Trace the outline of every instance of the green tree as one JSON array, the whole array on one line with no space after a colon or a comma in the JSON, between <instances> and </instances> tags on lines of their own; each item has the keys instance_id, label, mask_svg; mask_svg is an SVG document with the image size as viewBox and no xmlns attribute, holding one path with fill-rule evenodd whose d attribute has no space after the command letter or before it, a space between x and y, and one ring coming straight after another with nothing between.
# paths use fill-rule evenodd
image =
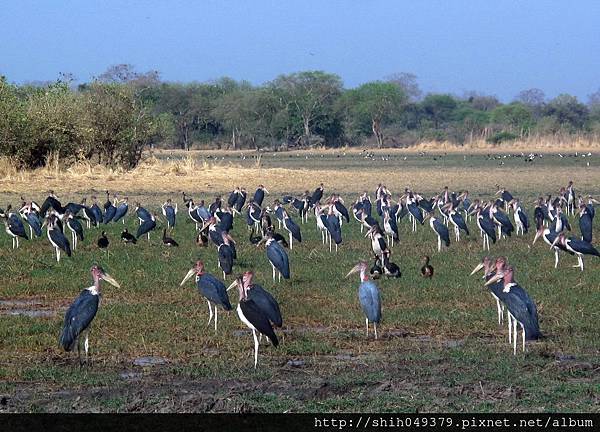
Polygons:
<instances>
[{"instance_id":1,"label":"green tree","mask_svg":"<svg viewBox=\"0 0 600 432\"><path fill-rule=\"evenodd\" d=\"M407 102L407 95L396 85L389 82L382 82L378 81L364 84L357 88L346 92L343 98L343 104L347 119L350 124L352 129L356 131L360 134L365 134L370 130L375 137L379 148L383 146L384 139L383 128L394 120L398 118L403 105Z\"/></svg>"}]
</instances>

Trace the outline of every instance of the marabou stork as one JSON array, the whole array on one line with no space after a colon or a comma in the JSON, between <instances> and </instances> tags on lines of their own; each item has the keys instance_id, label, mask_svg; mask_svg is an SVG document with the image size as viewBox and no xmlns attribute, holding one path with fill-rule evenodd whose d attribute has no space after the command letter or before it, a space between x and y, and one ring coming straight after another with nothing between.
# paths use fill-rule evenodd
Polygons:
<instances>
[{"instance_id":1,"label":"marabou stork","mask_svg":"<svg viewBox=\"0 0 600 432\"><path fill-rule=\"evenodd\" d=\"M485 251L487 245L487 250L490 251L490 246L489 241L491 237L492 243L496 244L496 233L495 229L494 224L487 214L485 214L480 206L476 206L474 210L470 213L476 213L476 222L482 234L483 240L483 250Z\"/></svg>"},{"instance_id":2,"label":"marabou stork","mask_svg":"<svg viewBox=\"0 0 600 432\"><path fill-rule=\"evenodd\" d=\"M579 208L579 225L581 233L581 239L589 243L593 242L592 241L592 222L593 220L590 214L588 207L582 204Z\"/></svg>"},{"instance_id":3,"label":"marabou stork","mask_svg":"<svg viewBox=\"0 0 600 432\"><path fill-rule=\"evenodd\" d=\"M95 218L95 224L97 228L99 225L103 220L103 215L102 210L98 204L97 198L96 196L92 196L93 203L90 209L93 214ZM93 220L90 216L90 221Z\"/></svg>"},{"instance_id":4,"label":"marabou stork","mask_svg":"<svg viewBox=\"0 0 600 432\"><path fill-rule=\"evenodd\" d=\"M194 205L193 199L185 197L187 196L183 192L183 199L186 206L188 210L188 215L195 224L195 229L198 230L199 224L204 224L204 218L200 216L198 211L200 207Z\"/></svg>"},{"instance_id":5,"label":"marabou stork","mask_svg":"<svg viewBox=\"0 0 600 432\"><path fill-rule=\"evenodd\" d=\"M67 239L57 225L58 217L52 214L48 216L46 221L47 227L47 235L50 242L55 249L57 261L58 263L60 260L61 250L65 252L69 258L71 255L71 247Z\"/></svg>"},{"instance_id":6,"label":"marabou stork","mask_svg":"<svg viewBox=\"0 0 600 432\"><path fill-rule=\"evenodd\" d=\"M283 321L279 305L275 298L266 290L260 285L254 282L254 272L250 271L246 271L233 282L227 289L228 291L239 284L241 282L247 295L247 298L253 300L259 307L275 327L282 327Z\"/></svg>"},{"instance_id":7,"label":"marabou stork","mask_svg":"<svg viewBox=\"0 0 600 432\"><path fill-rule=\"evenodd\" d=\"M468 237L470 234L469 230L463 217L458 211L456 211L452 202L449 202L442 207L442 209L447 211L447 220L452 223L454 229L456 242L460 242L460 230L466 231L465 232Z\"/></svg>"},{"instance_id":8,"label":"marabou stork","mask_svg":"<svg viewBox=\"0 0 600 432\"><path fill-rule=\"evenodd\" d=\"M64 219L66 219L66 224L68 228L71 232L71 238L73 249L76 251L78 240L84 241L84 235L83 228L78 220L70 211L66 211L64 215Z\"/></svg>"},{"instance_id":9,"label":"marabou stork","mask_svg":"<svg viewBox=\"0 0 600 432\"><path fill-rule=\"evenodd\" d=\"M212 275L204 271L204 263L201 261L197 261L194 267L190 269L180 284L180 286L183 286L185 282L193 276L195 276L196 284L199 292L207 301L209 309L209 320L207 324L209 326L213 316L213 306L214 308L214 321L215 333L217 330L217 323L218 317L217 313L218 309L217 306L221 306L226 311L232 310L225 285L218 279Z\"/></svg>"},{"instance_id":10,"label":"marabou stork","mask_svg":"<svg viewBox=\"0 0 600 432\"><path fill-rule=\"evenodd\" d=\"M301 231L299 226L292 220L288 213L284 209L283 214L283 223L284 227L289 234L289 243L290 249L293 249L293 239L297 240L298 242L302 241Z\"/></svg>"},{"instance_id":11,"label":"marabou stork","mask_svg":"<svg viewBox=\"0 0 600 432\"><path fill-rule=\"evenodd\" d=\"M381 299L379 290L377 286L374 282L369 280L367 272L368 266L366 262L362 261L350 270L346 277L358 272L360 273L360 283L358 291L358 298L366 318L366 324L367 336L368 338L369 322L372 322L374 326L375 339L377 339L377 325L381 320Z\"/></svg>"},{"instance_id":12,"label":"marabou stork","mask_svg":"<svg viewBox=\"0 0 600 432\"><path fill-rule=\"evenodd\" d=\"M485 256L482 261L473 270L470 275L474 275L479 271L483 269L484 270L484 274L483 278L488 282L495 274L495 269L503 270L507 260L503 257L499 257L495 262L489 257ZM496 301L498 320L498 325L503 324L504 312L504 304L500 298L504 296L501 293L503 286L499 283L486 285L489 289L491 294ZM509 338L511 333L511 329L509 325Z\"/></svg>"},{"instance_id":13,"label":"marabou stork","mask_svg":"<svg viewBox=\"0 0 600 432\"><path fill-rule=\"evenodd\" d=\"M365 237L370 237L372 249L373 253L377 256L381 256L383 252L388 250L388 248L382 233L381 229L378 224L374 224L366 233Z\"/></svg>"},{"instance_id":14,"label":"marabou stork","mask_svg":"<svg viewBox=\"0 0 600 432\"><path fill-rule=\"evenodd\" d=\"M429 264L430 260L429 256L423 256L422 259L423 265L421 268L421 274L423 278L432 278L434 274L434 268Z\"/></svg>"},{"instance_id":15,"label":"marabou stork","mask_svg":"<svg viewBox=\"0 0 600 432\"><path fill-rule=\"evenodd\" d=\"M260 206L256 202L251 201L247 207L246 219L248 227L251 228L254 226L255 230L259 230L261 225L261 220L263 212Z\"/></svg>"},{"instance_id":16,"label":"marabou stork","mask_svg":"<svg viewBox=\"0 0 600 432\"><path fill-rule=\"evenodd\" d=\"M503 279L503 287L501 293L504 294L501 298L505 305L508 311L509 325L512 324L514 355L516 355L516 348L518 335L517 330L517 322L521 326L523 342L522 348L525 352L525 341L538 340L541 336L539 328L537 309L534 302L526 291L514 281L514 270L512 266L508 266L504 272L500 271L485 284L490 286Z\"/></svg>"},{"instance_id":17,"label":"marabou stork","mask_svg":"<svg viewBox=\"0 0 600 432\"><path fill-rule=\"evenodd\" d=\"M395 246L394 245L394 241L399 241L399 233L397 223L395 217L391 217L389 208L386 208L383 213L383 224L386 235L389 242L391 238L391 247Z\"/></svg>"},{"instance_id":18,"label":"marabou stork","mask_svg":"<svg viewBox=\"0 0 600 432\"><path fill-rule=\"evenodd\" d=\"M433 213L429 213L428 218L429 216L429 224L431 228L437 235L437 240L438 252L440 252L442 247L442 240L447 248L450 246L450 239L449 235L448 228L433 215Z\"/></svg>"},{"instance_id":19,"label":"marabou stork","mask_svg":"<svg viewBox=\"0 0 600 432\"><path fill-rule=\"evenodd\" d=\"M230 244L226 233L222 231L222 243L217 247L218 253L218 264L223 273L223 278L225 281L227 275L231 274L233 265L234 257L234 250Z\"/></svg>"},{"instance_id":20,"label":"marabou stork","mask_svg":"<svg viewBox=\"0 0 600 432\"><path fill-rule=\"evenodd\" d=\"M313 206L318 203L322 199L324 191L324 187L322 182L314 191L311 197L310 198L310 205Z\"/></svg>"},{"instance_id":21,"label":"marabou stork","mask_svg":"<svg viewBox=\"0 0 600 432\"><path fill-rule=\"evenodd\" d=\"M85 205L88 199L84 197L82 200L82 204L84 204L83 211L83 218L85 219L87 228L90 229L93 223L94 226L98 226L98 220L95 212L92 207L88 207Z\"/></svg>"},{"instance_id":22,"label":"marabou stork","mask_svg":"<svg viewBox=\"0 0 600 432\"><path fill-rule=\"evenodd\" d=\"M252 332L254 343L254 366L256 370L258 359L259 342L256 332L267 337L274 347L278 346L279 342L270 321L269 316L261 306L264 306L249 293L255 289L250 289L244 286L242 278L238 278L233 286L237 285L239 294L239 302L236 310L239 318Z\"/></svg>"},{"instance_id":23,"label":"marabou stork","mask_svg":"<svg viewBox=\"0 0 600 432\"><path fill-rule=\"evenodd\" d=\"M25 203L19 211L22 218L26 220L29 226L30 230L30 238L34 238L34 233L36 237L40 237L42 235L41 228L42 224L38 216L38 212L31 203Z\"/></svg>"},{"instance_id":24,"label":"marabou stork","mask_svg":"<svg viewBox=\"0 0 600 432\"><path fill-rule=\"evenodd\" d=\"M6 233L12 238L12 245L13 249L18 248L19 246L19 237L23 238L27 240L29 239L23 224L19 217L14 213L10 212L11 207L9 204L5 212L0 211L0 218L4 219Z\"/></svg>"},{"instance_id":25,"label":"marabou stork","mask_svg":"<svg viewBox=\"0 0 600 432\"><path fill-rule=\"evenodd\" d=\"M501 238L502 236L506 236L510 237L513 231L514 231L514 227L507 215L503 211L499 209L497 204L493 203L489 209L489 216L492 221L495 222L498 228L498 238Z\"/></svg>"},{"instance_id":26,"label":"marabou stork","mask_svg":"<svg viewBox=\"0 0 600 432\"><path fill-rule=\"evenodd\" d=\"M163 203L161 207L162 213L167 221L167 228L171 229L175 227L176 221L176 216L178 209L177 203L173 204L170 198L164 203Z\"/></svg>"},{"instance_id":27,"label":"marabou stork","mask_svg":"<svg viewBox=\"0 0 600 432\"><path fill-rule=\"evenodd\" d=\"M260 207L262 207L263 202L265 194L265 193L268 194L269 193L267 189L262 184L258 186L257 190L256 190L252 201L258 205Z\"/></svg>"},{"instance_id":28,"label":"marabou stork","mask_svg":"<svg viewBox=\"0 0 600 432\"><path fill-rule=\"evenodd\" d=\"M125 216L127 213L129 207L128 204L128 197L124 197L121 201L117 200L115 196L115 206L116 208L115 213L112 220L113 222L117 222L121 219L122 219L122 223L125 224Z\"/></svg>"},{"instance_id":29,"label":"marabou stork","mask_svg":"<svg viewBox=\"0 0 600 432\"><path fill-rule=\"evenodd\" d=\"M272 271L273 281L275 281L276 271L277 270L279 275L278 279L280 282L282 276L286 279L290 279L290 269L288 256L284 248L274 239L270 233L267 233L266 250L267 257L272 266Z\"/></svg>"},{"instance_id":30,"label":"marabou stork","mask_svg":"<svg viewBox=\"0 0 600 432\"><path fill-rule=\"evenodd\" d=\"M122 232L121 234L121 238L124 243L129 243L136 244L137 242L137 240L135 236L133 235L125 228Z\"/></svg>"},{"instance_id":31,"label":"marabou stork","mask_svg":"<svg viewBox=\"0 0 600 432\"><path fill-rule=\"evenodd\" d=\"M560 243L554 244L554 242L558 236L558 233L548 228L545 228L541 225L534 238L533 243L534 245L538 238L542 237L547 244L554 250L555 258L555 264L554 268L558 268L559 257L559 253L561 250L570 254L574 256L574 253L566 249L566 247Z\"/></svg>"},{"instance_id":32,"label":"marabou stork","mask_svg":"<svg viewBox=\"0 0 600 432\"><path fill-rule=\"evenodd\" d=\"M247 195L246 189L242 188L241 188L239 193L238 193L236 201L233 207L237 212L237 213L241 213L242 209L243 208L246 201Z\"/></svg>"},{"instance_id":33,"label":"marabou stork","mask_svg":"<svg viewBox=\"0 0 600 432\"><path fill-rule=\"evenodd\" d=\"M512 205L513 211L513 218L515 223L516 229L516 235L519 235L520 230L522 235L528 232L529 227L529 223L528 218L526 213L523 209L519 200L520 199L514 199L508 203Z\"/></svg>"},{"instance_id":34,"label":"marabou stork","mask_svg":"<svg viewBox=\"0 0 600 432\"><path fill-rule=\"evenodd\" d=\"M90 325L97 313L100 304L101 288L100 280L103 280L120 289L120 284L100 267L95 264L91 269L93 281L93 285L83 290L68 309L65 315L62 331L59 340L60 345L67 351L72 351L77 345L77 349L80 365L82 365L80 350L80 336L84 333L84 339L85 361L87 364L89 347L89 329Z\"/></svg>"},{"instance_id":35,"label":"marabou stork","mask_svg":"<svg viewBox=\"0 0 600 432\"><path fill-rule=\"evenodd\" d=\"M384 271L382 267L381 257L374 255L374 263L370 270L370 273L373 279L379 279L383 273Z\"/></svg>"},{"instance_id":36,"label":"marabou stork","mask_svg":"<svg viewBox=\"0 0 600 432\"><path fill-rule=\"evenodd\" d=\"M584 271L583 255L590 255L600 257L600 253L593 245L588 242L572 237L567 239L564 233L560 233L556 238L552 244L551 249L555 246L559 244L565 247L566 250L575 254L578 260L578 264L572 267L580 267L581 271Z\"/></svg>"},{"instance_id":37,"label":"marabou stork","mask_svg":"<svg viewBox=\"0 0 600 432\"><path fill-rule=\"evenodd\" d=\"M424 224L424 220L423 215L416 202L413 197L410 201L407 198L407 208L410 215L410 218L412 222L412 231L416 233L417 221L422 225Z\"/></svg>"},{"instance_id":38,"label":"marabou stork","mask_svg":"<svg viewBox=\"0 0 600 432\"><path fill-rule=\"evenodd\" d=\"M104 211L103 224L107 224L112 221L116 213L116 208L111 201L109 191L106 191L107 200L104 205ZM119 202L118 201L115 195L114 197L115 203Z\"/></svg>"},{"instance_id":39,"label":"marabou stork","mask_svg":"<svg viewBox=\"0 0 600 432\"><path fill-rule=\"evenodd\" d=\"M150 213L150 218L142 221L138 228L136 235L138 239L145 234L147 234L147 238L149 242L150 240L150 232L156 228L156 219L154 215Z\"/></svg>"},{"instance_id":40,"label":"marabou stork","mask_svg":"<svg viewBox=\"0 0 600 432\"><path fill-rule=\"evenodd\" d=\"M334 205L332 204L329 208L329 213L326 219L326 228L329 234L329 245L330 253L332 250L332 240L335 244L335 249L337 254L338 247L342 242L342 234L341 230L340 219L334 213L333 209Z\"/></svg>"}]
</instances>

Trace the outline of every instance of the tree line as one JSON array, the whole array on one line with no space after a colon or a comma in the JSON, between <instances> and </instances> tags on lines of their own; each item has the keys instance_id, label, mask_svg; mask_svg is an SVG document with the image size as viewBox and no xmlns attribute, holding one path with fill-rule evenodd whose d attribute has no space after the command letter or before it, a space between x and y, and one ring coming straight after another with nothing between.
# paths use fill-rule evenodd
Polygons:
<instances>
[{"instance_id":1,"label":"tree line","mask_svg":"<svg viewBox=\"0 0 600 432\"><path fill-rule=\"evenodd\" d=\"M56 82L15 85L0 76L0 155L13 157L21 167L43 166L51 156L68 163L84 159L107 165L131 169L139 163L143 150L151 146L186 149L208 146L235 149L267 149L274 150L299 147L362 145L408 147L422 141L447 141L462 144L475 140L485 140L496 144L530 136L571 135L600 136L600 90L590 96L585 105L572 95L563 94L548 100L540 89L523 90L509 103L502 103L494 96L473 92L460 97L449 94L430 93L423 95L413 74L403 73L346 90L339 76L321 71L306 71L282 75L260 86L227 78L206 82L177 83L161 81L158 71L138 72L130 65L114 65L89 83L75 85L74 77L63 73Z\"/></svg>"}]
</instances>

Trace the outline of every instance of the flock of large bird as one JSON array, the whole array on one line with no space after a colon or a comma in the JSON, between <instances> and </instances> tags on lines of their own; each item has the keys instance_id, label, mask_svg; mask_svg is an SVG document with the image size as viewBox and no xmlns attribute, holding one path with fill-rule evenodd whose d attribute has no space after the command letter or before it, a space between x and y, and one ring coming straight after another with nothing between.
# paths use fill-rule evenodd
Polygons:
<instances>
[{"instance_id":1,"label":"flock of large bird","mask_svg":"<svg viewBox=\"0 0 600 432\"><path fill-rule=\"evenodd\" d=\"M268 190L261 184L249 200L245 188L235 188L226 200L219 196L209 206L182 193L187 215L196 226L196 243L205 248L211 243L216 247L219 267L225 280L232 273L237 257L236 242L231 234L236 215L244 218L248 228L250 242L258 247L264 243L267 257L272 267L273 281L291 278L289 256L286 249L302 242L301 226L313 215L323 243L333 254L343 243L343 227L354 219L370 242L374 263L360 262L347 274L360 273L358 296L365 317L367 336L370 322L377 339L377 325L381 320L381 296L375 280L384 276L392 278L402 277L400 267L390 259L392 248L399 240L398 223L407 219L413 232L426 222L436 235L438 251L451 246L450 228L454 233L453 240L460 243L461 235L471 235L467 223L474 219L482 240L483 250L490 250L490 244L514 235L526 235L530 229L529 218L519 199L500 187L492 200L471 200L467 191L456 193L445 187L442 192L428 199L407 188L395 202L389 189L380 184L376 189L374 202L366 191L351 204L349 211L340 195L334 193L325 198L323 183L311 193L307 191L300 196L286 195L268 205L263 205ZM43 228L59 262L62 253L70 256L85 236L83 225L88 229L125 220L129 210L129 198L110 197L108 190L102 207L94 195L90 207L85 198L79 203L71 202L63 206L55 194L51 191L41 206L34 201L21 198L22 205L15 213L10 205L0 213L14 250L20 246L19 239L42 237ZM600 256L592 242L592 227L597 201L591 197L577 196L570 181L554 198L550 195L536 199L533 217L536 229L533 244L541 237L555 254L555 268L562 252L577 256L577 267L584 270L583 255ZM252 332L254 340L254 367L258 361L259 341L263 334L275 347L279 343L273 327L282 327L282 316L276 299L254 280L254 272L247 271L227 287L220 278L206 272L203 261L198 261L187 273L181 285L194 276L199 293L206 299L209 310L209 324L213 321L217 332L218 309L233 310L227 291L237 287L239 298L237 313L240 319ZM526 341L541 337L535 303L528 294L514 279L515 270L505 257L485 257L472 274L483 269L485 282L497 304L498 323L502 324L506 310L510 342L517 353L517 324L522 331L523 349ZM80 343L83 338L86 363L89 349L89 327L98 310L101 280L118 287L118 282L95 264L91 269L93 285L83 290L67 310L59 343L67 352L77 348L81 365ZM139 223L135 236L124 227L120 237L122 242L134 244L157 229L157 220L163 222L162 241L165 246L178 247L177 241L167 235L177 224L178 204L169 199L160 206L163 218L135 203L134 211ZM423 256L422 277L431 278L435 273L428 256ZM571 229L568 216L577 217L581 236L566 236ZM110 240L103 230L95 244L108 254ZM300 226L288 213L293 211L301 221Z\"/></svg>"}]
</instances>

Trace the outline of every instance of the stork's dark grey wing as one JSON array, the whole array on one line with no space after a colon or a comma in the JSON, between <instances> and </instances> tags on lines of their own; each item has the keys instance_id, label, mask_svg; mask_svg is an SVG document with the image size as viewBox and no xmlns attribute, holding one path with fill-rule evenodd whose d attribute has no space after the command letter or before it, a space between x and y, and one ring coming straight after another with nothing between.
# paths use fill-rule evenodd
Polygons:
<instances>
[{"instance_id":1,"label":"stork's dark grey wing","mask_svg":"<svg viewBox=\"0 0 600 432\"><path fill-rule=\"evenodd\" d=\"M62 331L59 340L60 345L67 351L71 351L74 347L78 337L90 324L96 315L99 303L99 295L94 295L88 290L83 290L68 309L65 315Z\"/></svg>"}]
</instances>

